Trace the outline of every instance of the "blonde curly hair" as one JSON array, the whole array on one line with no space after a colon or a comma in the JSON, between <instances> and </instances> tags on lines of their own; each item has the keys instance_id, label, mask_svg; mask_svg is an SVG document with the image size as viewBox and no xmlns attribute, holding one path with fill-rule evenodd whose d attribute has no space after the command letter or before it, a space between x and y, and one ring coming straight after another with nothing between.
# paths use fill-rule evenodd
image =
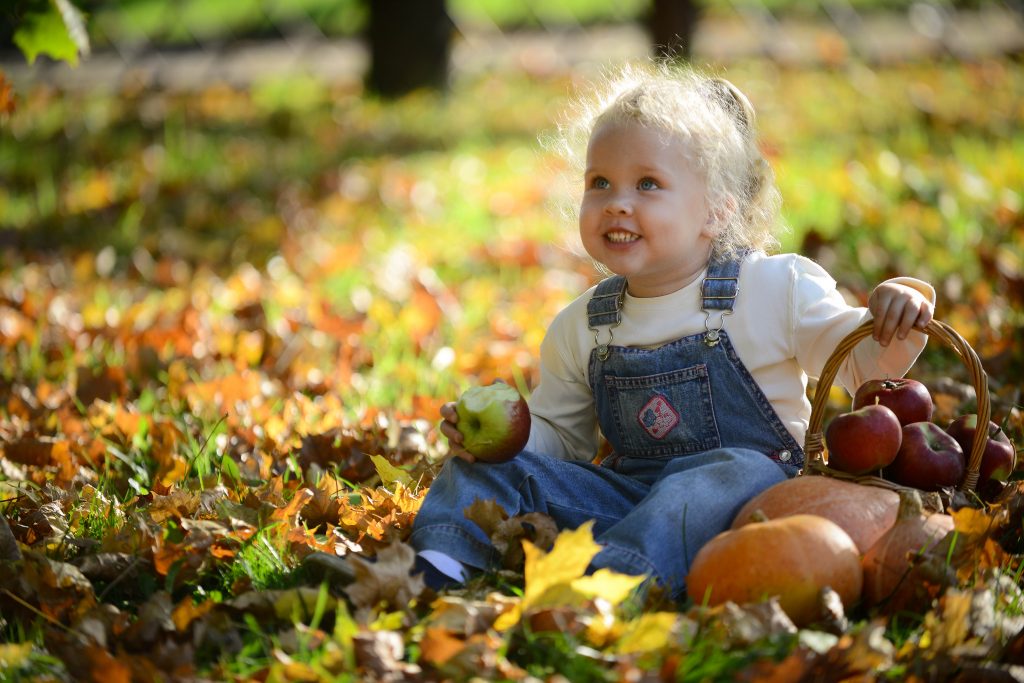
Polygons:
<instances>
[{"instance_id":1,"label":"blonde curly hair","mask_svg":"<svg viewBox=\"0 0 1024 683\"><path fill-rule=\"evenodd\" d=\"M725 79L700 73L693 68L659 62L627 65L604 77L587 96L580 97L570 106L568 119L559 126L557 134L545 142L569 163L569 172L575 174L573 203L567 212L574 220L578 220L580 181L585 168L587 145L594 130L605 122L633 122L662 130L682 141L688 152L688 159L705 180L707 188L706 203L718 220L713 242L716 258L728 258L746 250L770 251L778 246L777 236L784 228L780 218L781 198L773 173L757 142L754 109L745 95Z\"/></svg>"}]
</instances>

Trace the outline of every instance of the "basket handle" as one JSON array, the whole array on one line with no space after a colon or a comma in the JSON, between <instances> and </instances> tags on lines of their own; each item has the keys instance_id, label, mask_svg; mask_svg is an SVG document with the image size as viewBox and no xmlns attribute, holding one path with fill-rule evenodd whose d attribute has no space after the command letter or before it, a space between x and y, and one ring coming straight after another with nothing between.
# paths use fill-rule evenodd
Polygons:
<instances>
[{"instance_id":1,"label":"basket handle","mask_svg":"<svg viewBox=\"0 0 1024 683\"><path fill-rule=\"evenodd\" d=\"M977 354L965 340L948 324L933 319L921 330L931 337L937 338L952 349L969 370L977 397L977 426L970 454L967 458L966 475L958 488L972 492L977 486L981 461L987 440L987 426L990 420L991 407L987 376ZM819 469L825 467L823 459L824 445L822 434L822 424L830 390L841 365L859 341L871 335L873 328L873 320L867 320L842 339L825 364L815 389L808 428L805 438L805 457L811 469Z\"/></svg>"}]
</instances>

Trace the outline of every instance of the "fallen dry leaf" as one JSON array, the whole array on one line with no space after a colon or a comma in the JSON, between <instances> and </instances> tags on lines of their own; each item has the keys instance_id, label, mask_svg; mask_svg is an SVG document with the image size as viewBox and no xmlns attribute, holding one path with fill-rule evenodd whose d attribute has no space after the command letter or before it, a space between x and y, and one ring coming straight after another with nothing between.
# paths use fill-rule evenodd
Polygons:
<instances>
[{"instance_id":1,"label":"fallen dry leaf","mask_svg":"<svg viewBox=\"0 0 1024 683\"><path fill-rule=\"evenodd\" d=\"M350 561L355 565L356 580L344 590L356 607L364 610L371 610L382 605L400 610L405 609L414 598L418 597L425 587L422 576L411 574L415 561L415 552L411 546L400 541L396 541L378 551L375 563L356 555L349 556Z\"/></svg>"}]
</instances>

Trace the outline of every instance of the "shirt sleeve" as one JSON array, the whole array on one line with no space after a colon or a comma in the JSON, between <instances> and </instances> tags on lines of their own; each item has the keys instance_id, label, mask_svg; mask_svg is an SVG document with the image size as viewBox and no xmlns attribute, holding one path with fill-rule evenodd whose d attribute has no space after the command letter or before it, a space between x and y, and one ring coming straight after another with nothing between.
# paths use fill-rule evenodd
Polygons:
<instances>
[{"instance_id":1,"label":"shirt sleeve","mask_svg":"<svg viewBox=\"0 0 1024 683\"><path fill-rule=\"evenodd\" d=\"M801 257L794 261L791 276L792 304L790 308L794 317L791 324L795 354L798 362L808 375L818 378L827 361L842 339L870 317L868 308L849 305L836 287L835 281L819 266L812 261ZM837 381L851 394L867 379L903 376L910 369L925 346L928 335L913 330L904 341L894 338L888 347L883 347L869 337L859 342L847 356L837 373ZM913 287L935 301L935 290L927 283L911 278L896 278L889 281Z\"/></svg>"},{"instance_id":2,"label":"shirt sleeve","mask_svg":"<svg viewBox=\"0 0 1024 683\"><path fill-rule=\"evenodd\" d=\"M539 383L529 399L531 415L531 433L526 449L560 459L590 461L596 453L598 441L598 426L592 391L586 377L587 360L578 358L578 331L572 322L566 310L551 325L541 346Z\"/></svg>"}]
</instances>

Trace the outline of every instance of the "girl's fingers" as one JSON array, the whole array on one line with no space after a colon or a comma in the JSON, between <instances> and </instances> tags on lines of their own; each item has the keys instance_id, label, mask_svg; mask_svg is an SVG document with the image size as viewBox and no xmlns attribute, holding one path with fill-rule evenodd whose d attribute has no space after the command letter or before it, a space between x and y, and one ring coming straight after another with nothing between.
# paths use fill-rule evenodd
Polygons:
<instances>
[{"instance_id":1,"label":"girl's fingers","mask_svg":"<svg viewBox=\"0 0 1024 683\"><path fill-rule=\"evenodd\" d=\"M458 422L458 416L454 402L449 402L441 405L440 412L441 416L446 420L454 424Z\"/></svg>"},{"instance_id":2,"label":"girl's fingers","mask_svg":"<svg viewBox=\"0 0 1024 683\"><path fill-rule=\"evenodd\" d=\"M890 319L891 299L885 298L877 301L872 312L874 317L873 334L873 339L883 346L887 346L896 328L896 323Z\"/></svg>"}]
</instances>

